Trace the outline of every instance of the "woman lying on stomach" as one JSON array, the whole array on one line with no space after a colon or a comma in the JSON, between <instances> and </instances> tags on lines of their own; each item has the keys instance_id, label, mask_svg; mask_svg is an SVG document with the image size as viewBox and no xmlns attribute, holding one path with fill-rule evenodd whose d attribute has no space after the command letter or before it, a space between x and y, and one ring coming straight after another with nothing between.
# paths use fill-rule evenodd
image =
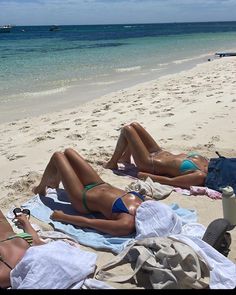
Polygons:
<instances>
[{"instance_id":1,"label":"woman lying on stomach","mask_svg":"<svg viewBox=\"0 0 236 295\"><path fill-rule=\"evenodd\" d=\"M187 153L189 154L183 153L176 155L164 150L158 145L147 131L138 123L134 122L129 125L125 125L122 129L116 145L115 150L111 158L104 166L106 169L118 169L118 162L130 163L130 157L132 156L136 165L139 169L138 178L143 179L149 177L154 181L164 184L184 188L190 188L190 186L203 186L204 184L208 169L208 159L195 152Z\"/></svg>"},{"instance_id":2,"label":"woman lying on stomach","mask_svg":"<svg viewBox=\"0 0 236 295\"><path fill-rule=\"evenodd\" d=\"M138 193L133 191L127 192L104 182L97 173L77 152L72 149L67 149L63 152L55 152L52 156L45 170L40 183L34 190L34 193L45 196L47 187L58 188L61 181L72 205L80 214L87 214L93 212L100 212L106 219L97 219L71 215L66 214L61 211L55 210L51 216L52 220L63 222L86 228L90 228L116 236L121 236L128 235L135 231L135 217L136 211L140 204L144 201L144 197Z\"/></svg>"}]
</instances>

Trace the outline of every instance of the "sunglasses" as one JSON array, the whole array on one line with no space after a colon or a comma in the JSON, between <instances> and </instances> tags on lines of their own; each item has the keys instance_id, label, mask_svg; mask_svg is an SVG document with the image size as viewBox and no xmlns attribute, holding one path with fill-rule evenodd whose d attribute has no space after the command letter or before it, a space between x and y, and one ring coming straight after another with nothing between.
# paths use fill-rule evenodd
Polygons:
<instances>
[{"instance_id":1,"label":"sunglasses","mask_svg":"<svg viewBox=\"0 0 236 295\"><path fill-rule=\"evenodd\" d=\"M21 214L22 213L28 216L29 218L30 216L30 210L28 209L15 208L13 211L13 212L16 218L19 214Z\"/></svg>"}]
</instances>

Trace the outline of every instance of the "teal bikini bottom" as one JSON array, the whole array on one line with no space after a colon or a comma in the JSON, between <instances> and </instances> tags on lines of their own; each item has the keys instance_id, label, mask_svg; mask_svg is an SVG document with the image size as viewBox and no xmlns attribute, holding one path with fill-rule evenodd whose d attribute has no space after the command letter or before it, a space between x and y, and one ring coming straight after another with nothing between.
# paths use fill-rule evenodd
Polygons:
<instances>
[{"instance_id":1,"label":"teal bikini bottom","mask_svg":"<svg viewBox=\"0 0 236 295\"><path fill-rule=\"evenodd\" d=\"M182 173L186 173L184 172L191 171L200 170L200 168L191 160L188 158L193 158L197 156L200 156L200 154L196 152L190 152L187 154L187 158L183 160L181 164L180 163L179 171Z\"/></svg>"}]
</instances>

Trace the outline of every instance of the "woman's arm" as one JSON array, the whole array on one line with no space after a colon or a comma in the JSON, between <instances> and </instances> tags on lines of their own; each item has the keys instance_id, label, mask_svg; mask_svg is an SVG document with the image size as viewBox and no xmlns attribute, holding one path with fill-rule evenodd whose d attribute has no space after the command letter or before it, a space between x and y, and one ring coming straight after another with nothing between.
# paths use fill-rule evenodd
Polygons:
<instances>
[{"instance_id":1,"label":"woman's arm","mask_svg":"<svg viewBox=\"0 0 236 295\"><path fill-rule=\"evenodd\" d=\"M24 231L25 232L31 235L32 235L33 241L33 245L40 245L45 244L40 238L37 233L32 226L29 221L25 214L21 213L23 214L18 215L16 219L17 219L16 223L18 227L23 229Z\"/></svg>"},{"instance_id":2,"label":"woman's arm","mask_svg":"<svg viewBox=\"0 0 236 295\"><path fill-rule=\"evenodd\" d=\"M133 216L124 213L121 218L115 220L97 219L82 217L84 216L68 215L61 211L55 210L51 216L50 218L55 221L59 221L75 225L81 227L87 228L91 228L114 236L125 236L131 234L135 229L135 221Z\"/></svg>"},{"instance_id":3,"label":"woman's arm","mask_svg":"<svg viewBox=\"0 0 236 295\"><path fill-rule=\"evenodd\" d=\"M158 182L162 184L178 187L190 189L190 186L204 186L205 182L206 174L200 171L195 171L188 174L182 175L175 177L170 178L170 177L155 175L143 172L139 172L138 174L138 178L143 179L147 179L145 178L149 177L154 181Z\"/></svg>"}]
</instances>

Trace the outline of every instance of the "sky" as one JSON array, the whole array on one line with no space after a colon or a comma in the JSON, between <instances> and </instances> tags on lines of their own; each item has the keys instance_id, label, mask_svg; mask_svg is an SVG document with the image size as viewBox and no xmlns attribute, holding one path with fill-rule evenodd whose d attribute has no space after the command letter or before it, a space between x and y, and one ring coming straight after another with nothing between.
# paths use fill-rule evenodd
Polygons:
<instances>
[{"instance_id":1,"label":"sky","mask_svg":"<svg viewBox=\"0 0 236 295\"><path fill-rule=\"evenodd\" d=\"M181 22L214 21L236 21L236 0L0 0L0 25L8 24L21 25L50 25L54 24L61 25L65 25L104 24L117 24L140 23L158 23Z\"/></svg>"}]
</instances>

